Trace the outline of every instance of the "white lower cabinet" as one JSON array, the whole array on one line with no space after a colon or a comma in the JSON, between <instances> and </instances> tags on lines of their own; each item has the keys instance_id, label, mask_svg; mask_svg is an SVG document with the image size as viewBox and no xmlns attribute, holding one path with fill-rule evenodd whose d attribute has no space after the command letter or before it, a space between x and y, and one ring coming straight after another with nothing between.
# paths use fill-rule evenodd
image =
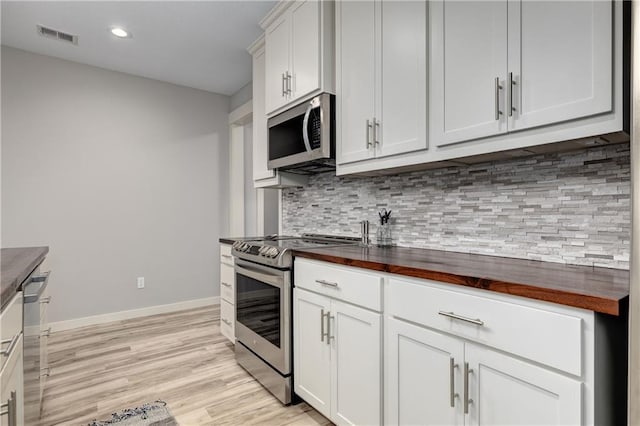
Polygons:
<instances>
[{"instance_id":1,"label":"white lower cabinet","mask_svg":"<svg viewBox=\"0 0 640 426\"><path fill-rule=\"evenodd\" d=\"M18 292L6 306L0 316L0 365L0 426L13 426L24 425L24 399L23 358L23 301L22 292Z\"/></svg>"},{"instance_id":2,"label":"white lower cabinet","mask_svg":"<svg viewBox=\"0 0 640 426\"><path fill-rule=\"evenodd\" d=\"M439 425L581 425L582 397L580 381L484 347L394 318L389 318L387 326L388 335L385 364L387 405L386 424L395 425L416 424Z\"/></svg>"},{"instance_id":3,"label":"white lower cabinet","mask_svg":"<svg viewBox=\"0 0 640 426\"><path fill-rule=\"evenodd\" d=\"M231 246L227 244L220 244L220 332L229 340L235 344L235 283L234 260L231 251Z\"/></svg>"},{"instance_id":4,"label":"white lower cabinet","mask_svg":"<svg viewBox=\"0 0 640 426\"><path fill-rule=\"evenodd\" d=\"M487 348L465 342L465 362L468 366L467 380L469 389L466 424L478 425L582 425L582 385L580 381Z\"/></svg>"},{"instance_id":5,"label":"white lower cabinet","mask_svg":"<svg viewBox=\"0 0 640 426\"><path fill-rule=\"evenodd\" d=\"M294 288L294 364L295 392L314 408L337 424L352 424L373 425L381 423L382 394L381 390L382 376L381 351L382 351L381 314L340 301L324 295L316 294L300 288Z\"/></svg>"}]
</instances>

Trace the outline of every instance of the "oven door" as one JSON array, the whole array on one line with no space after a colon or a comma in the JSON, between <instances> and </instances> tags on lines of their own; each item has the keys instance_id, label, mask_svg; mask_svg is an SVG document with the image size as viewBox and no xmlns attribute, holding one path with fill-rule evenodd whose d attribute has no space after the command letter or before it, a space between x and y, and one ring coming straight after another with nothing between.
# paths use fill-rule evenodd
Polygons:
<instances>
[{"instance_id":1,"label":"oven door","mask_svg":"<svg viewBox=\"0 0 640 426\"><path fill-rule=\"evenodd\" d=\"M241 260L236 258L235 268L236 280L236 339L242 343L283 375L290 374L291 341L290 337L291 287L290 271L285 271Z\"/></svg>"}]
</instances>

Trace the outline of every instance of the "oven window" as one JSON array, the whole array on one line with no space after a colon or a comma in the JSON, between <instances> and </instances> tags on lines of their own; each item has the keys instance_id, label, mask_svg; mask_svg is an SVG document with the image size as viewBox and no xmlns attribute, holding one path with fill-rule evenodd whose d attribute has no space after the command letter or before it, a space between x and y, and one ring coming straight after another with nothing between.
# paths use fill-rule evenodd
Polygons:
<instances>
[{"instance_id":1,"label":"oven window","mask_svg":"<svg viewBox=\"0 0 640 426\"><path fill-rule=\"evenodd\" d=\"M281 347L280 340L280 314L281 310L280 301L280 289L270 285L238 273L236 273L236 290L237 288L236 313L237 321L241 323L279 348Z\"/></svg>"}]
</instances>

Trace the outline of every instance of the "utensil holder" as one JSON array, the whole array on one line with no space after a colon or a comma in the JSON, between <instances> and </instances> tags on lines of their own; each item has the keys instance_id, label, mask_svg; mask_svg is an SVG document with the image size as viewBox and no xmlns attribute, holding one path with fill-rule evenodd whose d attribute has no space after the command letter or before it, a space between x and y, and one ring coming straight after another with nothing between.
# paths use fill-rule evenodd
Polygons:
<instances>
[{"instance_id":1,"label":"utensil holder","mask_svg":"<svg viewBox=\"0 0 640 426\"><path fill-rule=\"evenodd\" d=\"M387 223L386 223L379 226L377 230L376 238L377 246L380 247L388 247L392 246L392 235L391 226Z\"/></svg>"}]
</instances>

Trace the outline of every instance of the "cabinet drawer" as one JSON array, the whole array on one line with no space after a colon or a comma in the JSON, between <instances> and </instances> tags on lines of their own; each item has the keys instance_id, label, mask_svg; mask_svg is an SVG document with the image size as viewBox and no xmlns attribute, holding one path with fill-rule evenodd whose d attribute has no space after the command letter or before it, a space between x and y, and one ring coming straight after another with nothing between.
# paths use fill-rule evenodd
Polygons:
<instances>
[{"instance_id":1,"label":"cabinet drawer","mask_svg":"<svg viewBox=\"0 0 640 426\"><path fill-rule=\"evenodd\" d=\"M0 314L0 340L8 342L0 345L1 350L8 350L13 342L13 351L17 347L16 343L22 331L23 323L23 303L22 292L17 292L13 298ZM7 356L0 354L0 370L7 360Z\"/></svg>"},{"instance_id":2,"label":"cabinet drawer","mask_svg":"<svg viewBox=\"0 0 640 426\"><path fill-rule=\"evenodd\" d=\"M382 277L357 268L344 267L322 262L297 258L294 264L294 280L295 286L319 293L381 312L382 306Z\"/></svg>"},{"instance_id":3,"label":"cabinet drawer","mask_svg":"<svg viewBox=\"0 0 640 426\"><path fill-rule=\"evenodd\" d=\"M448 289L449 286L431 281L408 281L392 278L389 282L389 313L396 317L463 337L514 354L521 356L576 375L582 375L583 322L578 311L575 316L513 302L507 302L481 295L475 295Z\"/></svg>"},{"instance_id":4,"label":"cabinet drawer","mask_svg":"<svg viewBox=\"0 0 640 426\"><path fill-rule=\"evenodd\" d=\"M235 343L235 310L233 305L224 300L221 300L220 309L220 329L222 334L234 343Z\"/></svg>"},{"instance_id":5,"label":"cabinet drawer","mask_svg":"<svg viewBox=\"0 0 640 426\"><path fill-rule=\"evenodd\" d=\"M220 262L228 265L233 266L233 260L232 251L231 253L232 248L231 245L225 244L220 244Z\"/></svg>"},{"instance_id":6,"label":"cabinet drawer","mask_svg":"<svg viewBox=\"0 0 640 426\"><path fill-rule=\"evenodd\" d=\"M236 303L235 302L235 281L234 268L226 264L222 263L220 267L220 278L221 298L232 304Z\"/></svg>"}]
</instances>

